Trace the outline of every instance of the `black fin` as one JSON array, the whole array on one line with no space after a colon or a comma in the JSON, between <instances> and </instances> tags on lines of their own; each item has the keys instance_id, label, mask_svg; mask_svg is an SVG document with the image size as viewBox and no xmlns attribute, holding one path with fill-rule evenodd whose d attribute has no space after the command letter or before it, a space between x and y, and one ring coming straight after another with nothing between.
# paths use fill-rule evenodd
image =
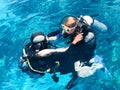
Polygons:
<instances>
[{"instance_id":1,"label":"black fin","mask_svg":"<svg viewBox=\"0 0 120 90\"><path fill-rule=\"evenodd\" d=\"M76 80L79 79L79 78L76 73L75 71L73 74L73 78L69 81L66 87L66 90L70 90L72 88L77 84Z\"/></svg>"}]
</instances>

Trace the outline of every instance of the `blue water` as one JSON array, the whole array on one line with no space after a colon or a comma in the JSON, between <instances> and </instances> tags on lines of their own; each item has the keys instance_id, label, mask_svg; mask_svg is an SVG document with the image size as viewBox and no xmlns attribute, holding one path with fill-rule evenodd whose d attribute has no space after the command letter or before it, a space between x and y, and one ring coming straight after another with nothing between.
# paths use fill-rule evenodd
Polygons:
<instances>
[{"instance_id":1,"label":"blue water","mask_svg":"<svg viewBox=\"0 0 120 90\"><path fill-rule=\"evenodd\" d=\"M97 19L100 21L104 22L108 27L108 31L106 32L102 32L96 31L97 35L97 47L95 53L101 56L105 59L103 61L105 65L113 76L111 80L101 80L95 76L90 78L80 79L78 80L78 84L71 90L88 90L86 89L93 90L120 90L120 36L119 35L120 31L120 0L0 0L0 51L1 49L0 56L0 90L64 90L65 87L71 78L70 75L72 74L61 75L57 74L60 78L60 82L56 83L51 79L51 75L50 74L46 74L46 75L40 78L31 78L20 70L18 67L18 61L20 56L22 52L22 41L24 38L28 38L33 33L38 31L42 31L46 34L59 28L60 24L59 24L61 19L65 16L68 15L73 15L78 16L82 14L83 15L92 15Z\"/></svg>"}]
</instances>

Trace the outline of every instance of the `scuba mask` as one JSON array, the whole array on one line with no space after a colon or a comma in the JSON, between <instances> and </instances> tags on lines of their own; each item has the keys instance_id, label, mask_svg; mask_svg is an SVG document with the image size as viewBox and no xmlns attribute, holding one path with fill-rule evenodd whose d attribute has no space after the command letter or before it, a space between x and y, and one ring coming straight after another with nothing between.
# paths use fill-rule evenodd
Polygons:
<instances>
[{"instance_id":1,"label":"scuba mask","mask_svg":"<svg viewBox=\"0 0 120 90\"><path fill-rule=\"evenodd\" d=\"M63 24L61 25L63 30L65 31L63 32L69 32L76 29L77 25L73 26L75 27L70 28L66 26Z\"/></svg>"}]
</instances>

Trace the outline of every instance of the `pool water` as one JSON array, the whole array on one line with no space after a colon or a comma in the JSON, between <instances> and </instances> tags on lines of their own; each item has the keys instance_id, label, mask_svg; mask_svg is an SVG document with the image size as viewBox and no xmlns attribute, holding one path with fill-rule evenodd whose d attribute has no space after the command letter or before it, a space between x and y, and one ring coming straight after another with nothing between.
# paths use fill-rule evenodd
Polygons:
<instances>
[{"instance_id":1,"label":"pool water","mask_svg":"<svg viewBox=\"0 0 120 90\"><path fill-rule=\"evenodd\" d=\"M31 78L25 73L21 71L18 66L18 62L20 57L22 53L22 42L25 38L29 38L30 37L32 33L36 32L41 31L47 34L52 31L58 30L60 26L60 22L64 16L69 15L79 16L80 15L90 15L102 22L106 24L108 28L108 32L104 32L96 31L97 39L97 47L95 51L96 54L104 58L103 62L108 69L109 71L112 75L112 79L105 80L101 80L95 76L82 79L81 78L77 81L77 85L72 88L71 90L88 90L86 89L93 90L120 90L120 35L120 22L119 24L120 18L120 0L0 0L0 51L1 49L0 56L0 90L64 90L67 84L71 78L71 74L61 75L58 72L57 74L59 77L59 82L57 83L54 82L51 77L52 75L47 73L45 76L38 78L36 75L36 78Z\"/></svg>"}]
</instances>

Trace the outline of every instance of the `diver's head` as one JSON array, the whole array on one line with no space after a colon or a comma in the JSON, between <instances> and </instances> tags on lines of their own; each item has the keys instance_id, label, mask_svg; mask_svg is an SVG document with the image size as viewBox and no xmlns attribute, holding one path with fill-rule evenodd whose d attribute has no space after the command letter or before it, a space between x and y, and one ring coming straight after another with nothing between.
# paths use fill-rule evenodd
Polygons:
<instances>
[{"instance_id":1,"label":"diver's head","mask_svg":"<svg viewBox=\"0 0 120 90\"><path fill-rule=\"evenodd\" d=\"M47 36L45 35L41 32L39 32L32 34L31 38L32 48L32 49L37 50L45 49L43 48L46 46L47 42Z\"/></svg>"},{"instance_id":2,"label":"diver's head","mask_svg":"<svg viewBox=\"0 0 120 90\"><path fill-rule=\"evenodd\" d=\"M70 34L74 33L78 23L78 19L76 17L70 16L64 21L64 23L60 26L62 26L62 30L63 29L65 33Z\"/></svg>"}]
</instances>

